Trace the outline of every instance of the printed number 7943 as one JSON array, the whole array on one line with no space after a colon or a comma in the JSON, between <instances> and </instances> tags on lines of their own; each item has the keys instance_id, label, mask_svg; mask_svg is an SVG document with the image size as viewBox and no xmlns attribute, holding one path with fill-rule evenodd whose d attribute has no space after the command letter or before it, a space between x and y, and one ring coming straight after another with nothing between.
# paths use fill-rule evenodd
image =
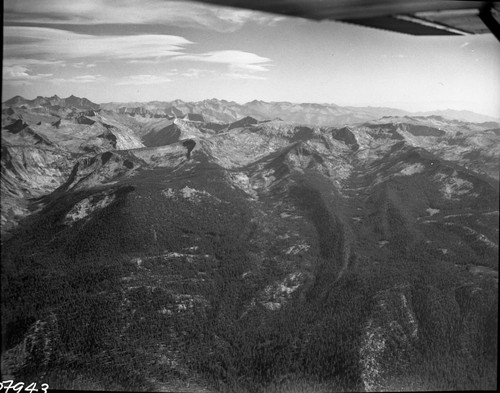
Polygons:
<instances>
[{"instance_id":1,"label":"printed number 7943","mask_svg":"<svg viewBox=\"0 0 500 393\"><path fill-rule=\"evenodd\" d=\"M0 382L0 390L3 390L5 387L5 393L8 393L11 389L17 393L21 393L24 389L25 390L30 393L37 392L40 390L36 389L36 383L32 383L25 387L24 386L24 382L19 382L15 384L13 380L6 380L8 381L4 381ZM47 392L49 385L44 383L42 384L41 385L41 389L44 393L48 393Z\"/></svg>"}]
</instances>

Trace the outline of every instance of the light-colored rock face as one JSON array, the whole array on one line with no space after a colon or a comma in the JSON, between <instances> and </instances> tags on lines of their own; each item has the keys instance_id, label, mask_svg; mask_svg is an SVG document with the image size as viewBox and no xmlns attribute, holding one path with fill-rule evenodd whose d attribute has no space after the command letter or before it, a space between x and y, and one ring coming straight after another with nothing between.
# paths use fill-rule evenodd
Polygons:
<instances>
[{"instance_id":1,"label":"light-colored rock face","mask_svg":"<svg viewBox=\"0 0 500 393\"><path fill-rule=\"evenodd\" d=\"M418 163L410 165L404 167L400 172L399 174L403 176L410 176L415 174L420 173L424 171L424 167L422 164Z\"/></svg>"},{"instance_id":2,"label":"light-colored rock face","mask_svg":"<svg viewBox=\"0 0 500 393\"><path fill-rule=\"evenodd\" d=\"M147 148L135 149L130 151L131 154L145 163L147 167L153 167L170 168L175 167L185 162L187 157L187 149L180 143L176 143L171 145L152 148ZM194 150L196 151L196 146Z\"/></svg>"},{"instance_id":3,"label":"light-colored rock face","mask_svg":"<svg viewBox=\"0 0 500 393\"><path fill-rule=\"evenodd\" d=\"M194 203L198 203L209 200L210 201L219 203L223 202L221 200L213 196L209 193L203 190L199 190L186 186L180 190L176 190L169 188L162 191L162 194L167 198L175 200L184 199Z\"/></svg>"},{"instance_id":4,"label":"light-colored rock face","mask_svg":"<svg viewBox=\"0 0 500 393\"><path fill-rule=\"evenodd\" d=\"M96 194L92 196L84 199L75 204L71 210L67 213L63 220L63 224L67 225L71 225L76 222L89 217L93 213L102 209L110 205L115 199L115 195L106 193Z\"/></svg>"},{"instance_id":5,"label":"light-colored rock face","mask_svg":"<svg viewBox=\"0 0 500 393\"><path fill-rule=\"evenodd\" d=\"M21 190L28 195L35 197L48 193L58 187L68 175L68 172L72 164L70 155L63 151L45 149L41 149L34 147L27 147L5 146L2 155L2 175L13 183L16 183Z\"/></svg>"},{"instance_id":6,"label":"light-colored rock face","mask_svg":"<svg viewBox=\"0 0 500 393\"><path fill-rule=\"evenodd\" d=\"M429 214L429 216L432 216L440 212L440 210L438 209L427 208L426 210Z\"/></svg>"}]
</instances>

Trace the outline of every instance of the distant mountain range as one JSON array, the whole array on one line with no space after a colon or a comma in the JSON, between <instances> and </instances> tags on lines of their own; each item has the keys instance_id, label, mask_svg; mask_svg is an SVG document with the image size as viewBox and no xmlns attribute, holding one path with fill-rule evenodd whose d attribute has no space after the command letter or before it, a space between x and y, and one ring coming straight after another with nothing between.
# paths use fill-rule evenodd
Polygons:
<instances>
[{"instance_id":1,"label":"distant mountain range","mask_svg":"<svg viewBox=\"0 0 500 393\"><path fill-rule=\"evenodd\" d=\"M423 112L417 112L412 115L425 116L439 116L450 119L454 119L463 121L468 122L478 123L489 122L498 122L500 119L485 115L476 113L471 111L463 110L459 110L448 109L444 110L439 110Z\"/></svg>"},{"instance_id":2,"label":"distant mountain range","mask_svg":"<svg viewBox=\"0 0 500 393\"><path fill-rule=\"evenodd\" d=\"M82 98L72 95L66 98L61 98L56 95L49 97L45 97L39 96L32 100L26 99L20 96L16 96L4 102L3 105L9 107L18 107L25 106L29 108L40 107L47 107L56 109L62 107L70 107L85 110L95 110L99 109L99 104L96 104L85 98Z\"/></svg>"},{"instance_id":3,"label":"distant mountain range","mask_svg":"<svg viewBox=\"0 0 500 393\"><path fill-rule=\"evenodd\" d=\"M195 102L185 102L181 100L175 100L167 102L158 101L142 102L127 102L123 103L115 102L96 104L85 98L80 98L73 96L64 99L55 95L51 97L38 97L32 100L17 96L3 103L3 108L16 108L23 107L54 112L60 110L103 110L147 118L184 118L189 120L222 123L230 123L247 116L260 120L285 119L290 122L323 126L339 126L364 122L378 119L384 116L430 116L435 115L450 119L477 123L499 121L499 119L469 111L445 110L413 113L395 108L338 106L333 104L275 102L268 102L256 100L242 104L231 101L212 99Z\"/></svg>"}]
</instances>

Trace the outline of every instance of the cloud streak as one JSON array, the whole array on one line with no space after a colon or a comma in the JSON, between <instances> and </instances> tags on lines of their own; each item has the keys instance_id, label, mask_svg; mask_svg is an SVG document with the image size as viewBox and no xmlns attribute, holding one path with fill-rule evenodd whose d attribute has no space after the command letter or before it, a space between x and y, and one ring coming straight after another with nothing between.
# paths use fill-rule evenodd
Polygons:
<instances>
[{"instance_id":1,"label":"cloud streak","mask_svg":"<svg viewBox=\"0 0 500 393\"><path fill-rule=\"evenodd\" d=\"M91 68L96 67L96 64L94 63L78 62L71 65L75 68Z\"/></svg>"},{"instance_id":2,"label":"cloud streak","mask_svg":"<svg viewBox=\"0 0 500 393\"><path fill-rule=\"evenodd\" d=\"M224 78L232 79L251 80L264 80L268 78L266 78L262 76L245 73L234 72L230 72L223 75Z\"/></svg>"},{"instance_id":3,"label":"cloud streak","mask_svg":"<svg viewBox=\"0 0 500 393\"><path fill-rule=\"evenodd\" d=\"M103 82L107 79L101 75L97 74L99 75L79 75L74 77L68 78L55 78L50 80L50 82L58 84L65 83L72 83L83 84L99 82Z\"/></svg>"},{"instance_id":4,"label":"cloud streak","mask_svg":"<svg viewBox=\"0 0 500 393\"><path fill-rule=\"evenodd\" d=\"M208 77L212 77L216 74L214 70L210 70L195 68L190 68L180 73L179 75L183 77L193 78Z\"/></svg>"},{"instance_id":5,"label":"cloud streak","mask_svg":"<svg viewBox=\"0 0 500 393\"><path fill-rule=\"evenodd\" d=\"M180 36L168 35L144 35L122 36L96 36L76 33L64 30L40 27L12 26L4 26L4 57L36 59L48 61L89 58L103 60L117 59L121 60L161 58L174 56L182 54L185 46L192 42Z\"/></svg>"},{"instance_id":6,"label":"cloud streak","mask_svg":"<svg viewBox=\"0 0 500 393\"><path fill-rule=\"evenodd\" d=\"M65 62L61 60L47 60L32 58L18 58L14 57L8 58L4 56L3 61L3 67L7 66L22 65L26 66L30 65L39 66L49 66L60 65L64 66Z\"/></svg>"},{"instance_id":7,"label":"cloud streak","mask_svg":"<svg viewBox=\"0 0 500 393\"><path fill-rule=\"evenodd\" d=\"M198 54L182 55L174 57L173 60L180 60L200 62L223 64L228 65L232 71L244 71L252 73L268 71L268 67L271 60L253 53L236 50L221 50Z\"/></svg>"},{"instance_id":8,"label":"cloud streak","mask_svg":"<svg viewBox=\"0 0 500 393\"><path fill-rule=\"evenodd\" d=\"M167 83L173 80L167 76L163 76L144 74L139 75L132 75L116 83L118 85L153 85Z\"/></svg>"},{"instance_id":9,"label":"cloud streak","mask_svg":"<svg viewBox=\"0 0 500 393\"><path fill-rule=\"evenodd\" d=\"M237 30L247 23L253 23L271 25L275 24L285 18L254 11L242 10L225 7L221 7L188 1L162 0L122 0L118 2L110 0L89 0L83 1L49 0L40 1L24 0L6 0L4 4L4 20L15 23L60 24L88 25L97 24L158 24L215 30L221 32L232 32Z\"/></svg>"}]
</instances>

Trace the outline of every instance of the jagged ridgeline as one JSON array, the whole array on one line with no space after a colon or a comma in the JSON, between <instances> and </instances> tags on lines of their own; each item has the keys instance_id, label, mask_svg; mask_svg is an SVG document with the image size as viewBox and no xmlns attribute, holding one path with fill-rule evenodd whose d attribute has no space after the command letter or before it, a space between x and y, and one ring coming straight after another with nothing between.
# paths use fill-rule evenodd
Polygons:
<instances>
[{"instance_id":1,"label":"jagged ridgeline","mask_svg":"<svg viewBox=\"0 0 500 393\"><path fill-rule=\"evenodd\" d=\"M252 102L242 105L218 99L189 104L183 101L97 105L81 97L27 99L18 96L2 104L2 379L43 382L60 389L133 390L188 392L322 392L341 391L494 389L497 382L498 277L498 228L500 125L492 121L470 121L438 115L418 116L384 108L344 108L332 105Z\"/></svg>"}]
</instances>

